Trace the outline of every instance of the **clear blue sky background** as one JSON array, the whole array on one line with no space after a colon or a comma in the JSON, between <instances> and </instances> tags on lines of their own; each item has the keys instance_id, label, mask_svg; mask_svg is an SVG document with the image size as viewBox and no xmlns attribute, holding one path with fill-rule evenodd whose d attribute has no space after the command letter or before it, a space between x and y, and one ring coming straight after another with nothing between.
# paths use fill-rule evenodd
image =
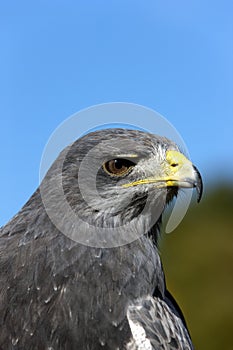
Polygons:
<instances>
[{"instance_id":1,"label":"clear blue sky background","mask_svg":"<svg viewBox=\"0 0 233 350\"><path fill-rule=\"evenodd\" d=\"M138 103L154 109L166 117L177 129L185 140L194 163L198 166L204 177L205 182L219 184L222 178L232 181L233 169L233 23L233 2L225 0L218 1L194 0L143 1L135 0L57 1L22 1L2 1L0 5L0 97L1 134L0 141L1 162L0 183L0 224L4 224L11 216L17 212L37 187L39 175L39 165L44 146L54 129L65 119L82 108L103 102L118 101ZM98 119L92 123L98 124Z\"/></svg>"}]
</instances>

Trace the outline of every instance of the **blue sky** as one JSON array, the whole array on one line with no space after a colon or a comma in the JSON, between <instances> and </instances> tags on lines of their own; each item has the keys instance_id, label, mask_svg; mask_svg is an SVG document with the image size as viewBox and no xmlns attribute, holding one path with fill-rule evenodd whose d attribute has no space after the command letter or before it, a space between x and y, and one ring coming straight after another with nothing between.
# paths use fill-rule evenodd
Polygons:
<instances>
[{"instance_id":1,"label":"blue sky","mask_svg":"<svg viewBox=\"0 0 233 350\"><path fill-rule=\"evenodd\" d=\"M218 185L223 178L232 181L233 169L233 147L232 143L233 129L233 5L232 1L187 1L183 0L153 1L130 0L66 1L55 0L31 2L32 1L18 1L0 2L0 39L1 44L0 67L1 162L0 201L0 225L4 223L17 212L38 186L39 180L39 165L44 147L53 130L68 117L81 109L100 103L118 101L141 104L157 111L168 119L177 129L185 141L192 159L203 175L205 183L214 183ZM92 123L98 125L98 116Z\"/></svg>"}]
</instances>

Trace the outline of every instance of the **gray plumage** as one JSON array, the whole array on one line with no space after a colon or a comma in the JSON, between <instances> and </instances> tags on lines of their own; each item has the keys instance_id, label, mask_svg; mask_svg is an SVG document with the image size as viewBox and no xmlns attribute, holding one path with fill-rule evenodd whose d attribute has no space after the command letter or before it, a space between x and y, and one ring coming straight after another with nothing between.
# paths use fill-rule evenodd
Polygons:
<instances>
[{"instance_id":1,"label":"gray plumage","mask_svg":"<svg viewBox=\"0 0 233 350\"><path fill-rule=\"evenodd\" d=\"M0 230L0 350L79 349L89 350L108 349L133 349L137 350L148 349L194 349L181 312L167 291L157 245L161 215L166 205L177 193L179 186L163 187L150 183L126 187L122 185L144 178L150 177L155 173L161 175L161 164L166 157L167 150L178 150L177 146L167 139L139 131L115 129L94 132L81 138L60 154L48 172L40 187L15 217ZM132 166L129 172L121 176L112 176L105 171L101 164L111 159L122 159L126 157ZM62 161L62 182L65 200L77 218L77 225L73 225L59 200L56 183ZM83 197L78 179L81 164L87 157L88 161L83 170L87 177L83 187L88 193L88 203ZM94 165L99 166L95 181L99 197L92 196L89 185ZM60 216L61 224L70 235L68 237L56 227L51 218L52 213ZM199 174L195 169L196 180L191 184L200 190L201 182ZM101 236L102 227L107 228L106 232L116 229L111 236ZM41 196L42 190L51 204L48 210ZM69 238L80 237L82 242L87 237L88 246ZM127 233L121 227L130 222ZM110 241L111 248L105 248L106 239ZM149 199L148 210L143 211ZM121 245L117 246L118 237ZM138 340L136 334L141 334Z\"/></svg>"}]
</instances>

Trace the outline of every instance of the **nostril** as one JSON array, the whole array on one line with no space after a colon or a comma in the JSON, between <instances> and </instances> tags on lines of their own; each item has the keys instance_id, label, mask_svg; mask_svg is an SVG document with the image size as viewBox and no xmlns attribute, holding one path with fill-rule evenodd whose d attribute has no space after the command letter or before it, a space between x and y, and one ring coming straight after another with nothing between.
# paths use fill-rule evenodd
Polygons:
<instances>
[{"instance_id":1,"label":"nostril","mask_svg":"<svg viewBox=\"0 0 233 350\"><path fill-rule=\"evenodd\" d=\"M178 165L178 163L172 163L171 166L173 167L177 167Z\"/></svg>"}]
</instances>

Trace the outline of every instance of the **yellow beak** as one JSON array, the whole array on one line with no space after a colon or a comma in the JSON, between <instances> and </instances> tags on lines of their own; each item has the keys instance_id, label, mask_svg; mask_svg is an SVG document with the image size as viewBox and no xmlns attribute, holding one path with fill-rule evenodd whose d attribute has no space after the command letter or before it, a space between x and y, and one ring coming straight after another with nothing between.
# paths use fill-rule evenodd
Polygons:
<instances>
[{"instance_id":1,"label":"yellow beak","mask_svg":"<svg viewBox=\"0 0 233 350\"><path fill-rule=\"evenodd\" d=\"M164 175L157 177L150 177L121 185L124 187L128 187L140 185L145 184L156 184L156 187L167 187L192 188L196 188L197 192L197 201L199 202L202 196L203 186L202 179L200 174L196 167L181 153L177 151L173 150L166 151L166 158L164 162L161 167L162 173Z\"/></svg>"}]
</instances>

